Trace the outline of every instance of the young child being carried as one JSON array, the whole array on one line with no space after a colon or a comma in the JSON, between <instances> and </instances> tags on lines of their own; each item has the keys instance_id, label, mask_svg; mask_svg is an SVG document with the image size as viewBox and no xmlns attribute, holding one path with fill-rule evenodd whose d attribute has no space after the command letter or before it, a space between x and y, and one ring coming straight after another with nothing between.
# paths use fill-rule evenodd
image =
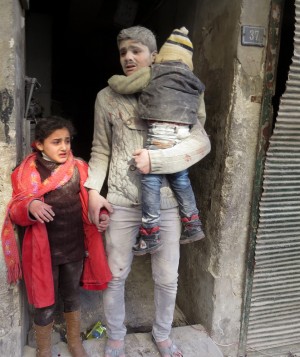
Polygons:
<instances>
[{"instance_id":1,"label":"young child being carried","mask_svg":"<svg viewBox=\"0 0 300 357\"><path fill-rule=\"evenodd\" d=\"M14 283L21 279L23 272L29 303L34 306L34 325L37 348L37 356L51 357L51 336L58 293L60 293L64 306L64 317L66 321L68 346L72 356L87 356L81 342L80 331L80 285L89 290L104 290L111 279L111 273L108 266L100 232L106 229L109 219L107 212L101 211L102 224L99 230L88 220L88 193L83 185L86 180L89 166L82 160L74 157L71 151L71 141L74 129L70 122L62 118L52 117L38 120L35 131L34 152L26 157L12 173L13 196L8 206L1 237L5 260L8 271L8 283ZM15 241L13 223L27 228L22 244L22 273L17 245Z\"/></svg>"},{"instance_id":2,"label":"young child being carried","mask_svg":"<svg viewBox=\"0 0 300 357\"><path fill-rule=\"evenodd\" d=\"M146 145L147 150L167 149L175 145L185 138L190 134L190 127L196 123L198 119L205 119L205 110L203 96L205 88L201 81L193 73L193 64L192 60L193 46L188 36L188 30L184 27L174 30L156 56L154 65L143 68L128 76L120 75L113 75L108 81L109 86L115 91L121 94L130 94L139 93L138 110L140 118L147 120L148 127ZM187 169L176 173L176 166L173 174L164 175L150 174L143 175L141 180L142 186L142 223L136 243L133 248L133 252L136 256L157 251L163 243L159 238L160 204L160 189L165 175L177 199L183 228L179 243L183 244L197 241L205 237L200 220L195 198L189 178Z\"/></svg>"}]
</instances>

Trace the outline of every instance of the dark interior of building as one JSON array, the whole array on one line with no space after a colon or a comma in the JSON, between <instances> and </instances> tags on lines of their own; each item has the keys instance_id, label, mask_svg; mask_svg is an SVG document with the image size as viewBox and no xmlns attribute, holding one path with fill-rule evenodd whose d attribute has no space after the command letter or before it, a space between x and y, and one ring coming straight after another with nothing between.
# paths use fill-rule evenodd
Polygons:
<instances>
[{"instance_id":1,"label":"dark interior of building","mask_svg":"<svg viewBox=\"0 0 300 357\"><path fill-rule=\"evenodd\" d=\"M157 35L158 45L165 39L164 35L160 35L156 20L159 11L171 1L162 0L92 1L88 3L69 0L61 2L57 0L51 1L44 1L32 0L26 18L27 39L26 44L29 49L34 46L34 39L31 35L39 30L35 26L33 31L32 26L38 17L47 18L49 26L47 37L51 42L51 87L50 110L52 115L59 115L71 119L75 124L78 134L73 143L73 149L76 155L88 160L91 146L93 127L93 110L95 98L98 91L107 85L107 80L112 74L121 73L116 42L116 37L121 28L137 25L142 25L150 28ZM38 71L30 65L32 57L37 54L27 52L27 75L38 78L42 89L44 85L38 77L40 69ZM169 29L175 25L175 14L169 14L169 22L173 22Z\"/></svg>"}]
</instances>

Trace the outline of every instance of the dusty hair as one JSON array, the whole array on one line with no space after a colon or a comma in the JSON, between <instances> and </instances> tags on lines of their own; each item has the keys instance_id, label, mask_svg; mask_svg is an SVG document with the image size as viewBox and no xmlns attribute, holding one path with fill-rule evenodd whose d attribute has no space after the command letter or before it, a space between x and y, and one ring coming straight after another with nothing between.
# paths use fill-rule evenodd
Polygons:
<instances>
[{"instance_id":1,"label":"dusty hair","mask_svg":"<svg viewBox=\"0 0 300 357\"><path fill-rule=\"evenodd\" d=\"M51 135L54 131L61 129L66 129L69 131L71 138L75 133L75 129L73 125L69 120L57 116L53 116L51 117L39 119L37 123L35 129L35 141L39 141L39 142L43 143L45 139Z\"/></svg>"},{"instance_id":2,"label":"dusty hair","mask_svg":"<svg viewBox=\"0 0 300 357\"><path fill-rule=\"evenodd\" d=\"M131 40L142 43L144 45L148 47L150 52L153 53L151 52L157 51L157 45L155 36L152 31L144 27L140 26L134 26L129 28L121 30L117 37L117 41L118 47L119 48L121 41L127 40Z\"/></svg>"}]
</instances>

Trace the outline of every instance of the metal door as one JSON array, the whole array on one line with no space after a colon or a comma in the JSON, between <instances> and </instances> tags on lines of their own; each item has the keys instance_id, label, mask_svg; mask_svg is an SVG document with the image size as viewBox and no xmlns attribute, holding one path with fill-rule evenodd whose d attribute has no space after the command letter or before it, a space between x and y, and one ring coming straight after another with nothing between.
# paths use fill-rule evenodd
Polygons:
<instances>
[{"instance_id":1,"label":"metal door","mask_svg":"<svg viewBox=\"0 0 300 357\"><path fill-rule=\"evenodd\" d=\"M240 356L300 356L300 22L300 0L295 0L296 18L294 40L294 51L284 94L282 95L274 129L265 152L266 156L262 170L262 192L258 203L257 226L254 218L253 237L250 247L253 251L253 255L249 257L246 296L240 348Z\"/></svg>"}]
</instances>

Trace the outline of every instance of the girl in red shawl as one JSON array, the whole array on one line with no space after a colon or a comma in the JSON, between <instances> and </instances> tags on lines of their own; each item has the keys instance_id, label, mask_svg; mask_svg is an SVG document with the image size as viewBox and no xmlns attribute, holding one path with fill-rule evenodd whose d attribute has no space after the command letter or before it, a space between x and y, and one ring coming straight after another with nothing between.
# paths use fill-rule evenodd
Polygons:
<instances>
[{"instance_id":1,"label":"girl in red shawl","mask_svg":"<svg viewBox=\"0 0 300 357\"><path fill-rule=\"evenodd\" d=\"M21 268L13 231L13 223L26 227L22 248L22 267L29 303L34 305L34 328L36 333L37 351L37 357L51 357L51 335L56 302L59 292L64 305L64 315L66 322L68 347L73 357L83 357L87 356L80 339L80 283L85 289L98 290L104 289L111 276L107 263L100 234L95 226L89 222L87 214L88 195L83 185L87 177L88 165L83 161L73 157L71 150L71 140L75 130L70 122L62 118L52 117L42 119L36 124L34 146L35 152L26 157L19 167L12 174L13 197L8 206L6 217L2 231L2 241L5 259L8 270L8 282L13 283L21 278ZM102 212L100 218L102 222L99 230L104 231L108 224L109 218L107 212Z\"/></svg>"}]
</instances>

